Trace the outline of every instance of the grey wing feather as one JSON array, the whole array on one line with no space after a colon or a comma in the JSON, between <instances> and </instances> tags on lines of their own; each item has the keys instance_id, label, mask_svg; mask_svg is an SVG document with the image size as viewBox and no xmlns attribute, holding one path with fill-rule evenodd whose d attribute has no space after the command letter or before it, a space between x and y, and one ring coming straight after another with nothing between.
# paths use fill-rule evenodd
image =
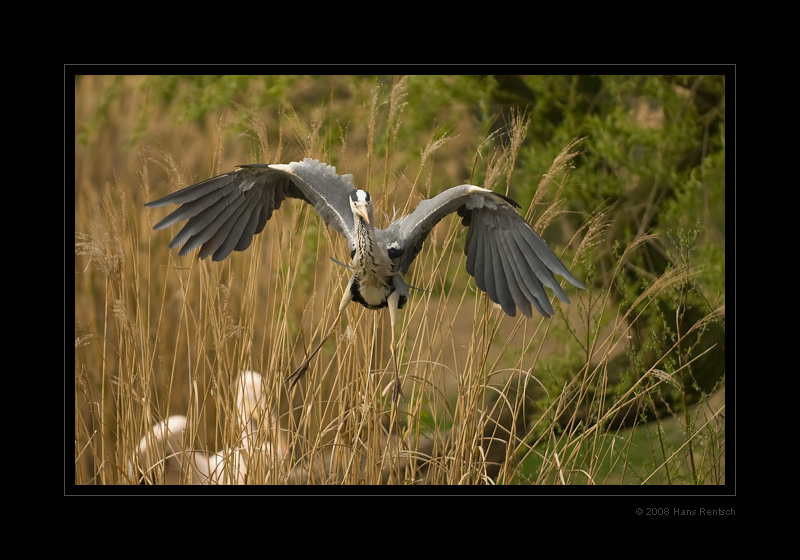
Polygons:
<instances>
[{"instance_id":1,"label":"grey wing feather","mask_svg":"<svg viewBox=\"0 0 800 560\"><path fill-rule=\"evenodd\" d=\"M198 256L202 259L212 254L212 260L218 261L229 255L246 237L244 233L245 228L254 214L254 210L260 201L256 193L251 190L246 192L238 207L229 218L203 246ZM249 236L245 248L249 246L253 236Z\"/></svg>"},{"instance_id":2,"label":"grey wing feather","mask_svg":"<svg viewBox=\"0 0 800 560\"><path fill-rule=\"evenodd\" d=\"M484 232L485 243L489 246L488 252L492 255L493 265L491 270L487 272L494 275L494 293L487 292L492 300L500 304L504 311L510 316L515 316L515 304L511 294L508 275L510 270L502 243L501 238L497 233L499 232L495 215L491 213L486 213L485 216L488 227Z\"/></svg>"},{"instance_id":3,"label":"grey wing feather","mask_svg":"<svg viewBox=\"0 0 800 560\"><path fill-rule=\"evenodd\" d=\"M540 313L545 316L552 315L552 308L545 292L535 273L531 275L532 267L530 261L526 258L524 253L519 244L520 240L514 235L513 231L504 231L505 241L512 257L519 286L525 298L526 302L533 304ZM531 316L526 313L526 308L520 307L526 316ZM528 314L530 308L527 307Z\"/></svg>"},{"instance_id":4,"label":"grey wing feather","mask_svg":"<svg viewBox=\"0 0 800 560\"><path fill-rule=\"evenodd\" d=\"M233 251L242 251L250 246L253 236L261 232L272 214L287 197L300 199L312 205L328 225L345 237L352 246L353 221L348 202L349 193L355 189L349 175L339 176L335 168L311 159L285 164L253 164L240 166L237 170L198 183L146 204L152 208L171 203L182 205L154 226L154 229L162 229L182 221L188 221L170 244L171 248L183 245L179 254L182 256L201 246L199 258L210 256L216 261L224 259Z\"/></svg>"},{"instance_id":5,"label":"grey wing feather","mask_svg":"<svg viewBox=\"0 0 800 560\"><path fill-rule=\"evenodd\" d=\"M303 192L323 220L349 242L351 247L355 245L353 215L350 207L349 196L356 188L352 182L352 175L348 174L342 175L337 174L336 168L325 163L312 159L307 158L300 162L292 162L288 166L294 177L301 179Z\"/></svg>"},{"instance_id":6,"label":"grey wing feather","mask_svg":"<svg viewBox=\"0 0 800 560\"><path fill-rule=\"evenodd\" d=\"M476 277L476 284L477 282L477 278L475 274L475 263L478 256L477 251L477 244L472 242L473 237L475 230L468 227L468 230L465 242L465 253L467 257L467 261L466 270L471 276Z\"/></svg>"},{"instance_id":7,"label":"grey wing feather","mask_svg":"<svg viewBox=\"0 0 800 560\"><path fill-rule=\"evenodd\" d=\"M431 199L422 201L414 212L390 225L385 232L386 243L399 245L404 251L396 260L400 272L404 274L419 251L430 230L446 215L456 211L463 219L464 225L469 226L464 251L467 258L466 269L475 279L477 287L486 293L491 300L501 305L505 313L513 317L518 307L525 316L531 316L531 304L544 316L552 316L554 312L544 287L550 288L562 302L570 303L553 273L562 276L578 288L584 287L532 229L514 207L518 205L506 197L474 186L462 185L450 189Z\"/></svg>"},{"instance_id":8,"label":"grey wing feather","mask_svg":"<svg viewBox=\"0 0 800 560\"><path fill-rule=\"evenodd\" d=\"M509 288L515 304L527 318L531 316L531 306L530 301L533 297L528 288L525 273L520 268L520 257L513 239L510 239L507 231L499 231L499 242L503 249L502 253L505 257L504 267L512 273L508 276L509 284Z\"/></svg>"},{"instance_id":9,"label":"grey wing feather","mask_svg":"<svg viewBox=\"0 0 800 560\"><path fill-rule=\"evenodd\" d=\"M489 294L493 301L498 302L494 285L493 262L493 253L486 241L485 228L475 228L476 256L476 262L474 267L476 280L479 276L482 280L483 285L478 284L478 288Z\"/></svg>"},{"instance_id":10,"label":"grey wing feather","mask_svg":"<svg viewBox=\"0 0 800 560\"><path fill-rule=\"evenodd\" d=\"M433 227L446 216L458 210L464 203L466 198L470 193L471 185L462 185L448 189L432 198L421 201L414 211L391 224L384 233L388 243L397 243L404 249L399 261L399 269L401 274L405 274L421 248L428 234Z\"/></svg>"},{"instance_id":11,"label":"grey wing feather","mask_svg":"<svg viewBox=\"0 0 800 560\"><path fill-rule=\"evenodd\" d=\"M547 245L542 238L529 227L521 229L521 231L538 258L553 272L562 276L572 284L581 289L585 289L584 285L574 277L566 267Z\"/></svg>"},{"instance_id":12,"label":"grey wing feather","mask_svg":"<svg viewBox=\"0 0 800 560\"><path fill-rule=\"evenodd\" d=\"M494 268L502 268L504 281L512 298L523 313L529 317L530 308L527 303L532 304L543 316L552 316L554 311L543 287L549 287L561 301L570 302L556 279L554 273L560 275L580 289L584 287L567 269L545 243L530 227L521 215L509 208L499 208L497 209L481 208L472 211L469 216L470 228L477 228L483 232L483 236L492 240L488 250L494 252L499 258L495 258L493 264ZM505 290L497 289L497 294L487 293L493 301L500 303L506 313L513 316L513 313L509 313ZM470 255L478 255L488 247L464 248L468 258L468 265L474 269L477 277L479 260L469 265ZM496 282L502 275L495 273Z\"/></svg>"}]
</instances>

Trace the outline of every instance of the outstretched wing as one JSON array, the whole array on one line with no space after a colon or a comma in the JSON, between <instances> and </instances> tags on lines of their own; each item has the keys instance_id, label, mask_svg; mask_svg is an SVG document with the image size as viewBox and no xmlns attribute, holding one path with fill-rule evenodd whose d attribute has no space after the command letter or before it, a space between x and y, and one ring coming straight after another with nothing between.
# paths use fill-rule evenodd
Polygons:
<instances>
[{"instance_id":1,"label":"outstretched wing","mask_svg":"<svg viewBox=\"0 0 800 560\"><path fill-rule=\"evenodd\" d=\"M180 190L160 199L145 204L151 208L171 203L181 206L153 227L157 230L165 228L177 222L188 220L170 244L170 249L183 244L179 254L183 256L200 246L199 258L205 258L210 255L214 261L222 260L234 250L242 251L250 246L253 236L261 232L272 214L287 197L300 199L311 204L326 223L345 238L353 248L353 219L348 200L349 193L355 189L351 175L337 175L336 168L312 159L286 164L253 164L240 166L234 171L217 176Z\"/></svg>"},{"instance_id":2,"label":"outstretched wing","mask_svg":"<svg viewBox=\"0 0 800 560\"><path fill-rule=\"evenodd\" d=\"M383 232L385 244L396 258L400 271L404 274L419 251L430 230L446 215L456 211L463 219L462 223L469 227L465 245L466 269L475 279L477 285L510 316L515 316L517 306L526 317L531 317L531 304L544 316L551 317L554 312L544 288L548 286L563 302L570 302L554 275L558 274L580 289L584 287L516 210L517 205L513 200L483 188L470 185L461 185L447 190L431 199L423 200L412 213L392 224Z\"/></svg>"}]
</instances>

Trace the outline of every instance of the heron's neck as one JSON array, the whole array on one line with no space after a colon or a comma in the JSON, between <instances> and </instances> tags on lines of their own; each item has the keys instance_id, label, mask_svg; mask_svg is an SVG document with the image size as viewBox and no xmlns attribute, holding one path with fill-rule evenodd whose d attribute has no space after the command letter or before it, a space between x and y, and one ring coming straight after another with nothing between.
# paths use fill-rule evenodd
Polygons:
<instances>
[{"instance_id":1,"label":"heron's neck","mask_svg":"<svg viewBox=\"0 0 800 560\"><path fill-rule=\"evenodd\" d=\"M363 283L363 281L381 283L385 283L387 278L391 275L392 265L387 253L378 246L374 227L359 218L356 227L356 242L355 253L353 257L353 268L356 276Z\"/></svg>"}]
</instances>

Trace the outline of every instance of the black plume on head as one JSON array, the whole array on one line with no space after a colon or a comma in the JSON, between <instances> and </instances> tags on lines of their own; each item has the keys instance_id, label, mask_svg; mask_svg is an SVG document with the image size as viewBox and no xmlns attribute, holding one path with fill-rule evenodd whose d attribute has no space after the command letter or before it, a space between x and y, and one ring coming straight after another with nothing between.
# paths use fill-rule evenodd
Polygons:
<instances>
[{"instance_id":1,"label":"black plume on head","mask_svg":"<svg viewBox=\"0 0 800 560\"><path fill-rule=\"evenodd\" d=\"M359 192L364 193L364 197L366 202L370 202L370 198L369 193L363 190L358 189L351 192L350 195L351 200L355 203L358 202L358 194Z\"/></svg>"}]
</instances>

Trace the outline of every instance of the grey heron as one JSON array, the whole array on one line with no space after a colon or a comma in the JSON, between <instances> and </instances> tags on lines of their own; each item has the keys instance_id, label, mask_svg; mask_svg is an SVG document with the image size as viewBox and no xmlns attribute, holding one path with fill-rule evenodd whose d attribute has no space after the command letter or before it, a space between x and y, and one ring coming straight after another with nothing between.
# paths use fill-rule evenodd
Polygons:
<instances>
[{"instance_id":1,"label":"grey heron","mask_svg":"<svg viewBox=\"0 0 800 560\"><path fill-rule=\"evenodd\" d=\"M531 305L545 317L555 314L544 287L550 288L562 302L570 302L553 274L558 274L578 288L584 288L516 209L520 206L509 197L481 187L465 184L450 188L430 199L423 200L412 212L395 220L384 229L375 228L372 200L367 192L356 187L350 174L340 175L333 166L307 157L302 161L285 164L250 164L237 166L235 170L203 181L146 204L153 208L171 203L181 205L153 227L156 231L182 221L188 221L170 243L170 249L182 245L179 255L184 256L200 246L199 259L223 260L233 251L244 251L286 198L296 198L311 204L324 222L347 241L350 251L352 275L345 289L336 318L325 336L288 379L291 391L327 338L331 336L342 313L352 300L370 309L388 308L393 333L397 311L408 301L408 288L403 279L431 229L444 217L455 211L468 229L465 245L466 269L481 289L510 316L515 316L517 307L527 317L531 316ZM393 398L394 403L402 392L393 334L391 353L395 371Z\"/></svg>"}]
</instances>

